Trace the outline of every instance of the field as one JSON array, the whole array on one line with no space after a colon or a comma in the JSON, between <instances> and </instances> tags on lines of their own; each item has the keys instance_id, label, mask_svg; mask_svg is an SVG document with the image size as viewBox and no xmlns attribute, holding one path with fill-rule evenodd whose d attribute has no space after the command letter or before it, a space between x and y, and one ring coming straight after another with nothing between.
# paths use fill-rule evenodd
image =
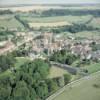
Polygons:
<instances>
[{"instance_id":1,"label":"field","mask_svg":"<svg viewBox=\"0 0 100 100\"><path fill-rule=\"evenodd\" d=\"M82 31L84 32L79 32L74 35L76 37L86 38L93 39L100 39L100 36L99 32L95 31Z\"/></svg>"},{"instance_id":2,"label":"field","mask_svg":"<svg viewBox=\"0 0 100 100\"><path fill-rule=\"evenodd\" d=\"M37 28L42 27L54 27L58 26L71 25L74 23L84 23L91 19L93 17L91 15L81 16L74 16L68 15L70 16L61 16L47 17L38 17L38 18L30 16L20 16L20 19L26 22L31 26L29 27L39 27Z\"/></svg>"},{"instance_id":3,"label":"field","mask_svg":"<svg viewBox=\"0 0 100 100\"><path fill-rule=\"evenodd\" d=\"M91 64L86 66L85 65L83 69L87 69L89 73L93 73L99 71L100 69L100 63L93 63L95 64Z\"/></svg>"},{"instance_id":4,"label":"field","mask_svg":"<svg viewBox=\"0 0 100 100\"><path fill-rule=\"evenodd\" d=\"M52 66L50 69L50 73L48 77L49 78L53 78L63 76L64 74L68 74L68 72L66 70L59 68L55 66Z\"/></svg>"},{"instance_id":5,"label":"field","mask_svg":"<svg viewBox=\"0 0 100 100\"><path fill-rule=\"evenodd\" d=\"M87 25L90 25L97 28L100 28L100 18L93 18L93 20Z\"/></svg>"},{"instance_id":6,"label":"field","mask_svg":"<svg viewBox=\"0 0 100 100\"><path fill-rule=\"evenodd\" d=\"M29 26L34 28L47 27L54 27L58 26L71 25L70 23L66 22L58 22L46 23L36 23L32 22L34 23L29 23Z\"/></svg>"},{"instance_id":7,"label":"field","mask_svg":"<svg viewBox=\"0 0 100 100\"><path fill-rule=\"evenodd\" d=\"M73 16L69 15L67 16L60 16L46 17L37 17L39 18L35 17L27 16L22 16L20 17L21 19L26 21L31 22L43 23L44 21L44 23L57 22L61 22L66 21L67 23L67 21L71 23L74 22L75 23L76 22L80 22L87 21L91 18L93 17L91 15L81 16Z\"/></svg>"},{"instance_id":8,"label":"field","mask_svg":"<svg viewBox=\"0 0 100 100\"><path fill-rule=\"evenodd\" d=\"M0 28L8 29L12 30L17 29L23 29L24 27L21 23L14 18L14 16L10 15L3 15L5 16L1 15L0 16L0 23L3 23L1 24L0 24Z\"/></svg>"},{"instance_id":9,"label":"field","mask_svg":"<svg viewBox=\"0 0 100 100\"><path fill-rule=\"evenodd\" d=\"M100 88L97 88L93 86L96 84L100 85L100 72L99 72L97 73L96 73L92 75L80 80L77 82L73 83L68 86L66 86L66 88L63 93L62 93L53 99L50 100L100 100Z\"/></svg>"}]
</instances>

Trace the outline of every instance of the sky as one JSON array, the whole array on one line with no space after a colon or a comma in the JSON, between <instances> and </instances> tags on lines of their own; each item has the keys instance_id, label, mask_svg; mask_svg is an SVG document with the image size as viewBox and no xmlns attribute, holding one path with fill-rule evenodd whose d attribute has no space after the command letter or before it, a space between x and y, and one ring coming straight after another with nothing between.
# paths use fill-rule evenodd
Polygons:
<instances>
[{"instance_id":1,"label":"sky","mask_svg":"<svg viewBox=\"0 0 100 100\"><path fill-rule=\"evenodd\" d=\"M100 0L0 0L0 5L2 5L9 4L7 5L12 4L42 4L46 3L51 4L60 4L60 3L64 4L67 3L65 4L74 3L100 3Z\"/></svg>"}]
</instances>

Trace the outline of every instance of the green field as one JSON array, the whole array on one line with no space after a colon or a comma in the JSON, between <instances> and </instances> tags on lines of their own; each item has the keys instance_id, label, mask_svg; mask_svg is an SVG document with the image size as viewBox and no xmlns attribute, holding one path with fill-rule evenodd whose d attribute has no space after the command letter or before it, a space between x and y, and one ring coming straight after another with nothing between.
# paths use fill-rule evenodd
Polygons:
<instances>
[{"instance_id":1,"label":"green field","mask_svg":"<svg viewBox=\"0 0 100 100\"><path fill-rule=\"evenodd\" d=\"M100 33L96 31L82 31L84 32L79 32L75 34L75 37L87 38L92 39L98 39L99 38L100 40Z\"/></svg>"},{"instance_id":2,"label":"green field","mask_svg":"<svg viewBox=\"0 0 100 100\"><path fill-rule=\"evenodd\" d=\"M10 15L0 15L0 28L9 29L11 30L16 29L20 29L20 30L24 29L24 27L19 21L14 18L14 16Z\"/></svg>"},{"instance_id":3,"label":"green field","mask_svg":"<svg viewBox=\"0 0 100 100\"><path fill-rule=\"evenodd\" d=\"M82 69L87 69L90 75L91 72L92 73L96 72L100 70L100 63L95 63L93 64L94 63L91 64L86 66Z\"/></svg>"},{"instance_id":4,"label":"green field","mask_svg":"<svg viewBox=\"0 0 100 100\"><path fill-rule=\"evenodd\" d=\"M100 39L100 32L96 31L84 31L80 32L75 33L77 34L72 34L69 32L65 32L61 34L61 36L68 37L73 37L77 39L77 38L80 39L80 38L83 39L81 38L86 39L84 38L91 39Z\"/></svg>"},{"instance_id":5,"label":"green field","mask_svg":"<svg viewBox=\"0 0 100 100\"><path fill-rule=\"evenodd\" d=\"M53 99L50 100L100 100L100 88L98 88L94 87L95 84L100 85L100 72L97 73L92 75L87 77L88 78L85 78L77 82L70 84L72 85L66 86L66 88L63 93L62 93Z\"/></svg>"},{"instance_id":6,"label":"green field","mask_svg":"<svg viewBox=\"0 0 100 100\"><path fill-rule=\"evenodd\" d=\"M48 78L54 78L62 76L65 74L67 74L69 73L65 70L55 66L53 66L50 68L50 72Z\"/></svg>"},{"instance_id":7,"label":"green field","mask_svg":"<svg viewBox=\"0 0 100 100\"><path fill-rule=\"evenodd\" d=\"M100 18L93 18L93 20L87 25L95 27L96 28L100 28Z\"/></svg>"},{"instance_id":8,"label":"green field","mask_svg":"<svg viewBox=\"0 0 100 100\"><path fill-rule=\"evenodd\" d=\"M88 15L84 16L73 16L69 15L67 16L61 16L47 17L37 17L39 18L35 17L27 16L22 16L20 17L21 19L26 21L29 22L35 22L40 23L45 22L43 23L56 22L60 21L58 22L67 21L70 23L82 22L89 21L87 20L91 19L92 16Z\"/></svg>"}]
</instances>

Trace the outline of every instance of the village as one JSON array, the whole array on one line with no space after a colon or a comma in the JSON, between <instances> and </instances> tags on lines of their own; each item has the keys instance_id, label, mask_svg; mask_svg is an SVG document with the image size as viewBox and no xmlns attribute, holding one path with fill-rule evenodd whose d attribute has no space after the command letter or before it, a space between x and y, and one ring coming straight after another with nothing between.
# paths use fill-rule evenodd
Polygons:
<instances>
[{"instance_id":1,"label":"village","mask_svg":"<svg viewBox=\"0 0 100 100\"><path fill-rule=\"evenodd\" d=\"M94 46L95 45L99 44L100 40L96 40L94 41L93 39L89 39L80 41L75 40L74 37L67 38L63 36L58 35L54 35L54 34L49 32L41 33L42 32L38 33L37 34L39 35L34 35L34 32L30 32L27 34L26 34L23 32L17 32L16 36L17 38L22 37L22 39L20 43L18 43L19 41L16 43L18 44L14 44L12 40L10 39L6 41L0 42L0 55L6 53L6 52L10 52L16 49L18 49L18 47L24 44L26 45L25 48L29 47L29 46L31 47L29 51L29 57L33 58L31 59L40 58L38 57L45 59L52 54L53 54L54 51L59 51L63 49L67 50L65 51L69 51L73 54L78 55L82 58L80 59L91 59L91 58L95 59L100 60L100 50L94 50L93 52L93 48L91 46L94 42ZM43 53L46 55L45 57L43 54Z\"/></svg>"}]
</instances>

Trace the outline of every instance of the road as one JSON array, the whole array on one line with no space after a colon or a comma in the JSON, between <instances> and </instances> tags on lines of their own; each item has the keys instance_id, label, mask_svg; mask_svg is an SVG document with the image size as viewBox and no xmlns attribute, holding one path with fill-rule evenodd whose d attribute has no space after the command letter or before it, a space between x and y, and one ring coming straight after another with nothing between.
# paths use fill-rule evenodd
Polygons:
<instances>
[{"instance_id":1,"label":"road","mask_svg":"<svg viewBox=\"0 0 100 100\"><path fill-rule=\"evenodd\" d=\"M80 79L76 80L72 82L71 82L62 88L60 89L55 93L46 99L47 100L52 100L62 93L67 89L65 88L69 86L70 87L80 84L79 83L80 81L87 80L88 78L88 80L92 78L93 76L94 78L96 74L100 73L100 71L99 71L97 72L96 72L90 75L84 77Z\"/></svg>"},{"instance_id":2,"label":"road","mask_svg":"<svg viewBox=\"0 0 100 100\"><path fill-rule=\"evenodd\" d=\"M75 67L70 66L66 64L62 64L57 62L50 61L51 66L52 65L56 65L58 67L62 68L66 70L70 73L72 74L76 74L80 69Z\"/></svg>"}]
</instances>

